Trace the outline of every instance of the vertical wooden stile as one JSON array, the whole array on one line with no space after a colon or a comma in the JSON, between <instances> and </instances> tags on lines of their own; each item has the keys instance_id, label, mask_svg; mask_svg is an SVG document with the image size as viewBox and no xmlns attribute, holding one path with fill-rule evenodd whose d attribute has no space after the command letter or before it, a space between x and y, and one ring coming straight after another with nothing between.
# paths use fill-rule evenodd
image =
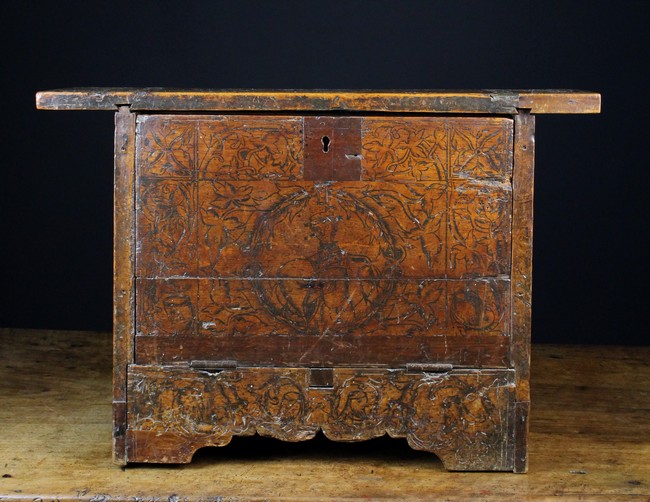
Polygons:
<instances>
[{"instance_id":1,"label":"vertical wooden stile","mask_svg":"<svg viewBox=\"0 0 650 502\"><path fill-rule=\"evenodd\" d=\"M534 172L534 141L535 117L527 110L520 110L515 117L514 166L513 179L512 242L512 268L511 272L512 304L512 361L516 374L515 436L514 467L515 472L526 472L527 466L528 415L530 404L530 361L532 272L533 204Z\"/></svg>"},{"instance_id":2,"label":"vertical wooden stile","mask_svg":"<svg viewBox=\"0 0 650 502\"><path fill-rule=\"evenodd\" d=\"M134 307L135 303L134 276L134 228L133 207L135 151L135 114L130 112L129 106L120 106L115 116L114 173L114 302L113 329L114 336L113 393L113 456L116 463L124 465L127 461L125 447L127 383L127 366L132 361L134 332Z\"/></svg>"}]
</instances>

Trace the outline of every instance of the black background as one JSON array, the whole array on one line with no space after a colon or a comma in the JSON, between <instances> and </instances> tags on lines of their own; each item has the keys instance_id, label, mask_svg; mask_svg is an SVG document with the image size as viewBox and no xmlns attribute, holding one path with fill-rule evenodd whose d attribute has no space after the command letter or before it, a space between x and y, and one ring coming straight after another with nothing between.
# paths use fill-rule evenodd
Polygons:
<instances>
[{"instance_id":1,"label":"black background","mask_svg":"<svg viewBox=\"0 0 650 502\"><path fill-rule=\"evenodd\" d=\"M537 117L533 338L535 342L648 344L648 216L645 203L648 193L648 137L647 18L642 2L566 1L551 2L331 1L231 2L7 2L3 4L3 44L2 169L0 173L0 241L2 256L0 327L110 330L112 311L112 113L35 111L34 95L37 90L75 86L156 86L226 88L329 88L372 89L571 88L598 91L604 96L601 115L542 115Z\"/></svg>"}]
</instances>

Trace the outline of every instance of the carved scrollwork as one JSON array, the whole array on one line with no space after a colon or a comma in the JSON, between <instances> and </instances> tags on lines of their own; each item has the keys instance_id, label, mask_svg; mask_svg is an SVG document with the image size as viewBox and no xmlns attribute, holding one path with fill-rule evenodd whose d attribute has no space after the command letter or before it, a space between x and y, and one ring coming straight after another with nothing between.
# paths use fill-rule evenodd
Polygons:
<instances>
[{"instance_id":1,"label":"carved scrollwork","mask_svg":"<svg viewBox=\"0 0 650 502\"><path fill-rule=\"evenodd\" d=\"M449 463L469 459L484 468L506 468L511 459L505 456L513 399L512 372L507 370L437 375L399 371L365 373L349 369L335 370L335 384L331 389L311 388L306 385L308 369L287 369L257 368L253 370L228 370L213 376L137 366L131 369L129 380L131 384L129 415L130 430L137 436L137 431L171 433L190 441L222 444L228 440L227 436L258 433L289 441L296 441L311 438L321 428L330 439L349 441L367 439L387 433L394 437L406 437L412 447L436 453Z\"/></svg>"}]
</instances>

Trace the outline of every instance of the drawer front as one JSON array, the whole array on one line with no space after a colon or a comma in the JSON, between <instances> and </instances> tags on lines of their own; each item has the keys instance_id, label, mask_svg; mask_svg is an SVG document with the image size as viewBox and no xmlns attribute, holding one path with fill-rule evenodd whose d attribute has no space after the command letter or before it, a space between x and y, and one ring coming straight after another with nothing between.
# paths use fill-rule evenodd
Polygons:
<instances>
[{"instance_id":1,"label":"drawer front","mask_svg":"<svg viewBox=\"0 0 650 502\"><path fill-rule=\"evenodd\" d=\"M403 364L407 362L449 362L462 366L507 366L509 334L512 120L504 118L446 117L410 117L164 116L139 116L137 132L136 233L136 322L137 326L136 359L137 363L169 363L210 357L271 365Z\"/></svg>"},{"instance_id":2,"label":"drawer front","mask_svg":"<svg viewBox=\"0 0 650 502\"><path fill-rule=\"evenodd\" d=\"M313 438L321 429L328 438L341 441L360 441L388 434L392 437L404 437L414 449L432 452L442 459L447 470L513 470L514 370L455 371L440 375L394 370L359 370L347 368L333 369L328 386L314 386L313 372L308 368L244 368L212 374L200 371L132 365L128 372L129 390L127 442L130 462L154 462L164 455L168 462L187 462L199 447L228 445L232 437L258 434L288 441L298 441Z\"/></svg>"}]
</instances>

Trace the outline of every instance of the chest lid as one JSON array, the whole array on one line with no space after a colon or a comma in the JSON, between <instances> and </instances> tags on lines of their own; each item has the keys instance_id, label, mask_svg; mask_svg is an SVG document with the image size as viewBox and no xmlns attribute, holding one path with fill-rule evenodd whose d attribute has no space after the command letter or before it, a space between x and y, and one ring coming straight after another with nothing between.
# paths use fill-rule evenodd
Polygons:
<instances>
[{"instance_id":1,"label":"chest lid","mask_svg":"<svg viewBox=\"0 0 650 502\"><path fill-rule=\"evenodd\" d=\"M530 110L533 114L548 113L600 113L600 94L587 91L560 89L508 90L438 90L434 89L373 91L367 90L291 90L207 89L131 88L101 88L74 88L43 91L36 94L36 104L38 109L67 110L115 110L117 106L129 106L132 111L179 112L238 112L242 111L303 112L320 112L343 111L373 113L389 112L394 113L471 113L516 114L518 109Z\"/></svg>"}]
</instances>

